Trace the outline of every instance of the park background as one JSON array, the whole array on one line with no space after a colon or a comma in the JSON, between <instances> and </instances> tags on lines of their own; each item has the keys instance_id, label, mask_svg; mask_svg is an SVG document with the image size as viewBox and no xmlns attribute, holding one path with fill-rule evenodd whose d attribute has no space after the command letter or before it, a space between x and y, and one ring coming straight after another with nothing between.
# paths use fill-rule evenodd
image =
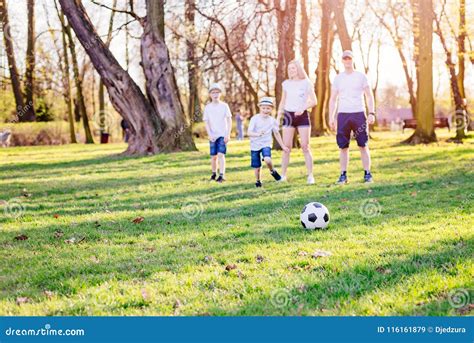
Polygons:
<instances>
[{"instance_id":1,"label":"park background","mask_svg":"<svg viewBox=\"0 0 474 343\"><path fill-rule=\"evenodd\" d=\"M473 144L470 106L474 99L473 2L461 0L367 1L356 0L180 1L0 1L2 36L0 55L0 132L11 132L9 147L0 150L2 215L0 220L2 252L0 314L52 315L69 314L264 315L463 315L472 313L472 258ZM255 114L258 97L269 94L279 100L288 61L300 58L314 85L319 104L311 112L317 186L304 187L304 165L301 153L294 149L288 184L278 185L266 180L262 193L252 188L247 141L234 141L229 145L228 182L220 187L208 182L208 155L201 111L207 100L207 86L218 81L224 88L224 98L234 113ZM354 50L356 69L367 72L376 98L377 125L371 128L375 184L368 187L358 180L357 153L351 153L350 185L341 189L332 185L338 173L337 146L327 124L331 79L341 70L340 57L344 49ZM306 232L299 227L299 210L310 201L322 201L330 209L332 223L326 232ZM133 124L130 144L124 144L120 124L122 117ZM416 129L402 130L403 120L416 120ZM445 118L450 127L435 128L435 118Z\"/></svg>"}]
</instances>

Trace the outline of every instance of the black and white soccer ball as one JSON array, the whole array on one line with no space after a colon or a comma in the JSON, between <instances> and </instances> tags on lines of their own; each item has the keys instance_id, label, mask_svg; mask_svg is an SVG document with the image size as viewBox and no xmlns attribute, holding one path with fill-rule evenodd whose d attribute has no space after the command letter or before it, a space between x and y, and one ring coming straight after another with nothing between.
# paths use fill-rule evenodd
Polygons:
<instances>
[{"instance_id":1,"label":"black and white soccer ball","mask_svg":"<svg viewBox=\"0 0 474 343\"><path fill-rule=\"evenodd\" d=\"M312 230L317 229L324 229L328 226L330 221L330 217L328 209L322 204L317 202L312 202L305 205L300 215L301 223L303 228Z\"/></svg>"}]
</instances>

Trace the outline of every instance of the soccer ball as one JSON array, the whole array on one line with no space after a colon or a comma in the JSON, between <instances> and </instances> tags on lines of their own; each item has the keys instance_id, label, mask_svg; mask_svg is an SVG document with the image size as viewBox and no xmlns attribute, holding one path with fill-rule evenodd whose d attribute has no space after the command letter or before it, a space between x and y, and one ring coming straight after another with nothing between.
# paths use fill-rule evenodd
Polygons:
<instances>
[{"instance_id":1,"label":"soccer ball","mask_svg":"<svg viewBox=\"0 0 474 343\"><path fill-rule=\"evenodd\" d=\"M311 202L306 205L303 209L300 215L301 222L302 226L306 229L322 229L326 228L329 224L330 219L328 210L323 204L316 202Z\"/></svg>"}]
</instances>

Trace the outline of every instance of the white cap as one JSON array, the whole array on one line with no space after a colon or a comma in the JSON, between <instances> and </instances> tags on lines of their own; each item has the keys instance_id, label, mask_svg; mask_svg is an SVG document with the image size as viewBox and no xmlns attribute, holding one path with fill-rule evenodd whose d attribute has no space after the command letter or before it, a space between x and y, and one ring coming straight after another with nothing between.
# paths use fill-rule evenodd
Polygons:
<instances>
[{"instance_id":1,"label":"white cap","mask_svg":"<svg viewBox=\"0 0 474 343\"><path fill-rule=\"evenodd\" d=\"M262 97L260 100L258 105L261 106L265 105L266 106L272 106L273 108L274 104L273 99L270 97Z\"/></svg>"},{"instance_id":2,"label":"white cap","mask_svg":"<svg viewBox=\"0 0 474 343\"><path fill-rule=\"evenodd\" d=\"M222 92L222 90L219 84L217 83L213 83L209 88L209 92L212 92L214 90L218 90L218 91Z\"/></svg>"},{"instance_id":3,"label":"white cap","mask_svg":"<svg viewBox=\"0 0 474 343\"><path fill-rule=\"evenodd\" d=\"M353 52L350 50L345 50L342 55L342 58L349 57L353 58Z\"/></svg>"}]
</instances>

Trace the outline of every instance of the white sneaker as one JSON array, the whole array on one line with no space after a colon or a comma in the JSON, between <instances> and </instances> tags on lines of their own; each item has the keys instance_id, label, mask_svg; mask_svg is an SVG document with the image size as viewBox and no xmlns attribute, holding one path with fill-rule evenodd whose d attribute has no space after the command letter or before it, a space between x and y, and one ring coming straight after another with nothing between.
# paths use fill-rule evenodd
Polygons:
<instances>
[{"instance_id":1,"label":"white sneaker","mask_svg":"<svg viewBox=\"0 0 474 343\"><path fill-rule=\"evenodd\" d=\"M315 182L314 176L313 175L309 175L307 179L307 184L314 184Z\"/></svg>"},{"instance_id":2,"label":"white sneaker","mask_svg":"<svg viewBox=\"0 0 474 343\"><path fill-rule=\"evenodd\" d=\"M280 180L277 182L287 182L287 179L285 175L282 175Z\"/></svg>"}]
</instances>

